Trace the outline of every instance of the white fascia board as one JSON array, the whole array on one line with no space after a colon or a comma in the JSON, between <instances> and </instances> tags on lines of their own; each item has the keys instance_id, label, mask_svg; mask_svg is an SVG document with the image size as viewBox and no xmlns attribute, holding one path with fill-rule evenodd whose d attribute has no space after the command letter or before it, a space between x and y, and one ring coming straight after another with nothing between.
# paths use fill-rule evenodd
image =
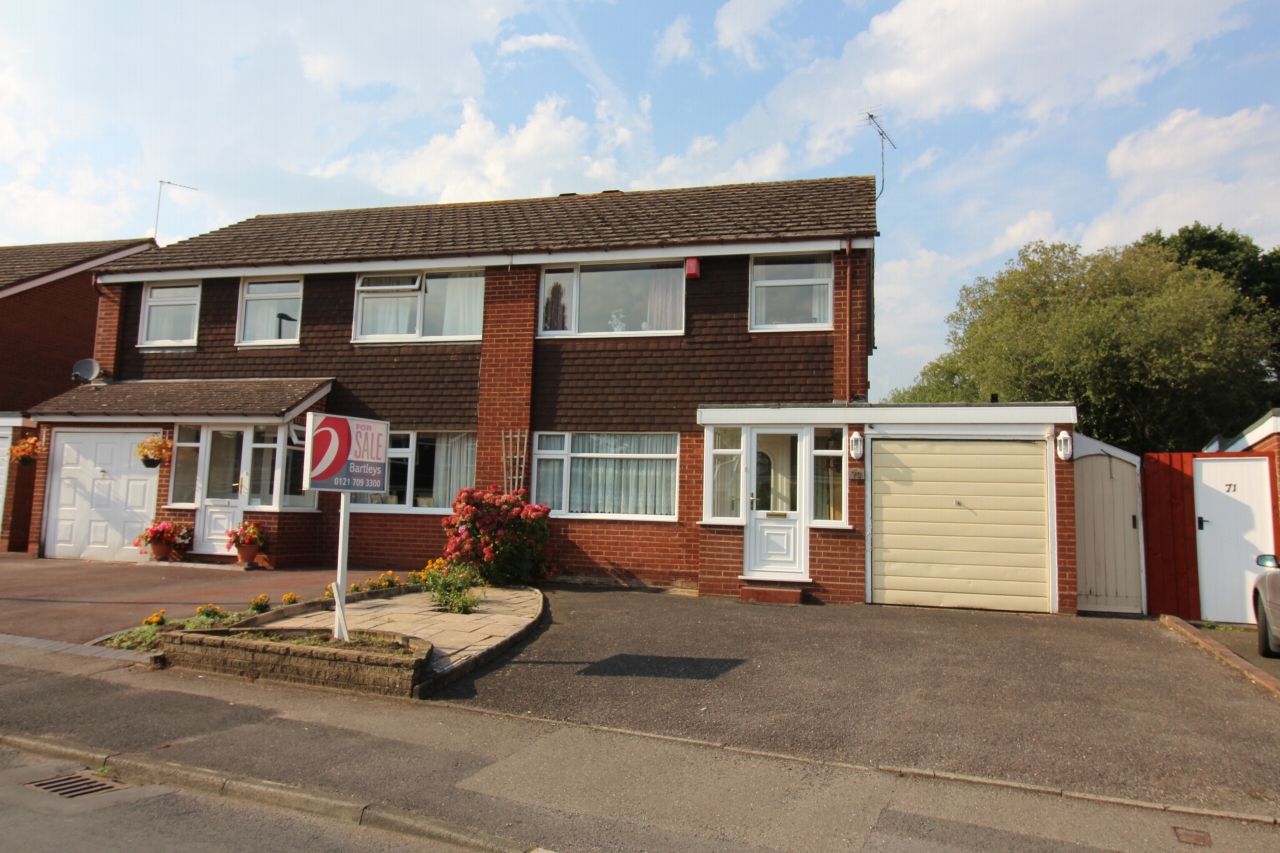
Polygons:
<instances>
[{"instance_id":1,"label":"white fascia board","mask_svg":"<svg viewBox=\"0 0 1280 853\"><path fill-rule=\"evenodd\" d=\"M259 416L214 416L189 413L187 414L110 416L97 414L91 415L52 414L35 417L37 423L54 425L61 424L70 425L84 423L105 425L143 423L150 424L168 424L239 425L254 424L263 425L288 423L293 419L263 415Z\"/></svg>"},{"instance_id":2,"label":"white fascia board","mask_svg":"<svg viewBox=\"0 0 1280 853\"><path fill-rule=\"evenodd\" d=\"M73 275L152 248L145 243L140 245L131 247L106 255L94 258L73 267L48 274L0 292L0 299L18 294L47 283Z\"/></svg>"},{"instance_id":3,"label":"white fascia board","mask_svg":"<svg viewBox=\"0 0 1280 853\"><path fill-rule=\"evenodd\" d=\"M938 425L949 427L964 425L1038 425L1075 424L1077 420L1076 408L1070 405L1018 406L1014 405L976 406L913 406L912 407L867 405L863 406L797 407L699 408L697 424L706 426L761 425L812 425L862 423L870 427Z\"/></svg>"},{"instance_id":4,"label":"white fascia board","mask_svg":"<svg viewBox=\"0 0 1280 853\"><path fill-rule=\"evenodd\" d=\"M1280 433L1280 417L1271 415L1253 427L1229 447L1220 449L1230 452L1234 452L1247 450L1273 434Z\"/></svg>"},{"instance_id":5,"label":"white fascia board","mask_svg":"<svg viewBox=\"0 0 1280 853\"><path fill-rule=\"evenodd\" d=\"M1076 431L1073 440L1073 458L1081 458L1094 455L1102 455L1121 459L1137 467L1141 466L1141 458L1138 456L1085 435Z\"/></svg>"},{"instance_id":6,"label":"white fascia board","mask_svg":"<svg viewBox=\"0 0 1280 853\"><path fill-rule=\"evenodd\" d=\"M237 278L249 276L309 275L414 270L464 269L495 266L670 260L699 257L797 252L839 251L845 248L844 241L837 239L765 243L727 243L632 249L548 252L444 257L387 261L373 260L354 262L196 269L104 274L98 278L103 283L146 282L215 278ZM854 249L874 248L873 238L859 238L852 241Z\"/></svg>"},{"instance_id":7,"label":"white fascia board","mask_svg":"<svg viewBox=\"0 0 1280 853\"><path fill-rule=\"evenodd\" d=\"M33 421L23 417L19 412L0 412L0 428L9 428L32 427L35 425Z\"/></svg>"}]
</instances>

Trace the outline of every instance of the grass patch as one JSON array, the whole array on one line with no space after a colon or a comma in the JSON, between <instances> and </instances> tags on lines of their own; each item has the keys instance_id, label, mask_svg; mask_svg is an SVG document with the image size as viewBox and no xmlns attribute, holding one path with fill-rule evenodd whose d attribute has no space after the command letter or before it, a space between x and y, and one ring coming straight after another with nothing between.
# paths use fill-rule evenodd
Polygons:
<instances>
[{"instance_id":1,"label":"grass patch","mask_svg":"<svg viewBox=\"0 0 1280 853\"><path fill-rule=\"evenodd\" d=\"M366 638L358 637L349 641L341 641L328 636L316 635L287 637L268 633L240 633L237 637L241 639L263 640L271 642L302 646L356 651L396 655L413 655L417 652L393 641L375 638Z\"/></svg>"},{"instance_id":2,"label":"grass patch","mask_svg":"<svg viewBox=\"0 0 1280 853\"><path fill-rule=\"evenodd\" d=\"M229 612L208 605L200 607L200 613L185 620L166 620L159 622L148 622L137 628L115 635L102 643L104 647L141 652L152 652L160 649L163 630L197 630L218 627L253 615L253 611Z\"/></svg>"}]
</instances>

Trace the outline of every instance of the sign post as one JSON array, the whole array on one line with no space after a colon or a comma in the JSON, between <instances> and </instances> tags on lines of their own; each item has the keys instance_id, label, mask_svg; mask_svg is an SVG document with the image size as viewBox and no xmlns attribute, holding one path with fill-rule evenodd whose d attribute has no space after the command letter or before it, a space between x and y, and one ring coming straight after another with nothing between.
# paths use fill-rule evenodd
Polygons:
<instances>
[{"instance_id":1,"label":"sign post","mask_svg":"<svg viewBox=\"0 0 1280 853\"><path fill-rule=\"evenodd\" d=\"M350 496L352 492L383 494L387 492L387 452L389 440L389 422L309 412L306 419L305 456L303 489L341 492L337 573L334 589L335 614L334 637L341 640L350 640L344 613L350 527Z\"/></svg>"}]
</instances>

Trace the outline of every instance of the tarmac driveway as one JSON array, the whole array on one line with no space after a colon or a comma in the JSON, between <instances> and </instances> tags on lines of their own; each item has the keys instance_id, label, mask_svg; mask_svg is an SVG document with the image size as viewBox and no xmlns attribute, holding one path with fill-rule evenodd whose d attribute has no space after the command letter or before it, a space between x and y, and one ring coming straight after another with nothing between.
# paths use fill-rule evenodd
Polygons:
<instances>
[{"instance_id":1,"label":"tarmac driveway","mask_svg":"<svg viewBox=\"0 0 1280 853\"><path fill-rule=\"evenodd\" d=\"M156 563L138 564L36 559L21 555L0 555L0 633L82 644L113 632L137 626L144 618L164 607L169 617L189 617L200 604L213 603L228 609L244 610L251 599L264 592L276 603L285 592L295 592L305 599L319 596L334 576L333 570L234 571L218 569L182 568Z\"/></svg>"},{"instance_id":2,"label":"tarmac driveway","mask_svg":"<svg viewBox=\"0 0 1280 853\"><path fill-rule=\"evenodd\" d=\"M552 623L498 662L436 694L433 700L529 715L737 745L760 750L868 765L885 764L944 770L1153 801L1195 802L1238 811L1275 813L1280 806L1280 702L1157 622L879 606L768 606L656 593L549 588Z\"/></svg>"}]
</instances>

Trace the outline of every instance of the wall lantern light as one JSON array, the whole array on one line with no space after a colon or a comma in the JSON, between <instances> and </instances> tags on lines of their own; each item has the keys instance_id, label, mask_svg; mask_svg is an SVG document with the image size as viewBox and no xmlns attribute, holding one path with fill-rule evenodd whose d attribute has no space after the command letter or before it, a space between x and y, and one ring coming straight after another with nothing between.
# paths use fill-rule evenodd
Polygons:
<instances>
[{"instance_id":1,"label":"wall lantern light","mask_svg":"<svg viewBox=\"0 0 1280 853\"><path fill-rule=\"evenodd\" d=\"M1059 458L1064 461L1071 461L1073 451L1071 434L1065 430L1061 430L1056 439L1056 451Z\"/></svg>"},{"instance_id":2,"label":"wall lantern light","mask_svg":"<svg viewBox=\"0 0 1280 853\"><path fill-rule=\"evenodd\" d=\"M864 439L861 433L854 431L849 435L849 451L852 459L859 460L863 457L864 451Z\"/></svg>"}]
</instances>

